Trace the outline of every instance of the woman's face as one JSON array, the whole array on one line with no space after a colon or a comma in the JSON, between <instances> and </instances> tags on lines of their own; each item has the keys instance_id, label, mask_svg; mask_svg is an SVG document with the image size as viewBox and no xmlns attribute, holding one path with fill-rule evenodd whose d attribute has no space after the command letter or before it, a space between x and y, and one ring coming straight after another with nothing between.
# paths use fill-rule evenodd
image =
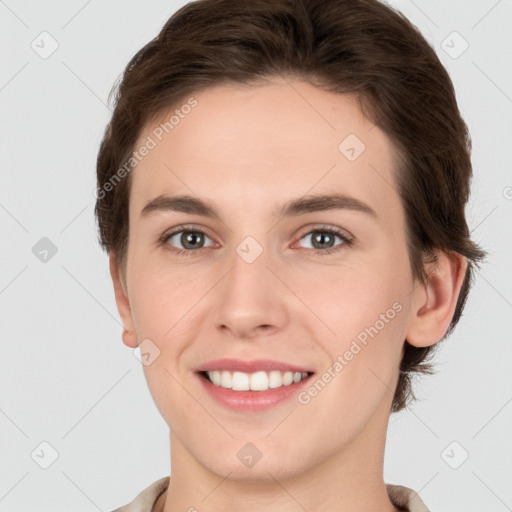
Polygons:
<instances>
[{"instance_id":1,"label":"woman's face","mask_svg":"<svg viewBox=\"0 0 512 512\"><path fill-rule=\"evenodd\" d=\"M224 477L250 479L284 478L302 473L328 459L361 457L361 449L371 455L383 441L404 342L413 312L413 287L406 245L405 219L394 176L398 164L390 142L383 132L364 118L354 97L326 92L299 81L254 87L218 86L194 95L194 108L174 108L161 118L163 123L178 109L179 113L167 134L157 122L142 133L135 148L149 147L132 173L126 283L130 312L125 319L125 344L134 347L145 340L142 352L149 352L144 370L155 404L172 430L174 457L181 457ZM273 360L314 373L304 381L293 383L289 397L283 399L284 386L265 391L222 391L228 403L215 398L219 389L195 370L221 358ZM190 196L196 203L202 201L216 211L217 217L186 204L170 202L177 196ZM249 405L258 392L277 403ZM334 198L308 203L313 196L346 196L346 201ZM277 212L298 201L284 216ZM244 386L245 374L238 377Z\"/></svg>"}]
</instances>

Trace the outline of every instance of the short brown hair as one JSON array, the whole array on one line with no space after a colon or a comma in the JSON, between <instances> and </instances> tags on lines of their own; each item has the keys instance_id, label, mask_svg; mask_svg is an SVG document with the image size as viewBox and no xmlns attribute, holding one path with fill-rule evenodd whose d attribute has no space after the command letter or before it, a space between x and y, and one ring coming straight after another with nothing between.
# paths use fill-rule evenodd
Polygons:
<instances>
[{"instance_id":1,"label":"short brown hair","mask_svg":"<svg viewBox=\"0 0 512 512\"><path fill-rule=\"evenodd\" d=\"M425 284L425 260L435 261L436 250L459 253L468 259L468 267L451 323L443 339L452 331L461 316L472 282L474 268L487 255L471 238L465 218L465 206L469 198L472 169L470 158L471 142L466 125L459 112L451 79L431 46L403 14L376 0L197 0L182 7L167 21L157 36L136 53L126 67L118 85L112 117L106 128L97 159L97 184L99 193L95 209L102 248L113 250L123 275L128 241L128 211L131 174L111 187L105 187L132 156L137 138L146 126L191 94L215 85L228 84L255 84L273 77L295 77L331 92L356 94L365 116L385 132L398 152L401 163L396 175L398 190L406 213L408 249L412 276ZM433 347L415 348L405 340L405 349L391 411L404 409L412 397L411 376L415 373L432 373L431 356Z\"/></svg>"}]
</instances>

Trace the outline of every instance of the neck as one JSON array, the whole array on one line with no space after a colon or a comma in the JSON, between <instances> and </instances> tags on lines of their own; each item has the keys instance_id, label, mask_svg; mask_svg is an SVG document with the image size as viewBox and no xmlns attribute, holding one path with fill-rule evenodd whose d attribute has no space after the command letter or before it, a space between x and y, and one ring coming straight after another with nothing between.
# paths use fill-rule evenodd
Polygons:
<instances>
[{"instance_id":1,"label":"neck","mask_svg":"<svg viewBox=\"0 0 512 512\"><path fill-rule=\"evenodd\" d=\"M152 512L173 512L184 511L219 512L227 510L243 510L247 512L268 512L278 510L282 512L295 512L299 510L307 510L311 512L343 511L358 512L398 512L388 497L383 479L383 463L386 432L390 409L376 412L357 438L337 451L333 450L328 457L313 461L298 472L285 468L260 467L261 473L252 480L229 478L230 470L225 471L226 475L215 473L197 460L171 431L170 436L172 470L168 489L156 504Z\"/></svg>"}]
</instances>

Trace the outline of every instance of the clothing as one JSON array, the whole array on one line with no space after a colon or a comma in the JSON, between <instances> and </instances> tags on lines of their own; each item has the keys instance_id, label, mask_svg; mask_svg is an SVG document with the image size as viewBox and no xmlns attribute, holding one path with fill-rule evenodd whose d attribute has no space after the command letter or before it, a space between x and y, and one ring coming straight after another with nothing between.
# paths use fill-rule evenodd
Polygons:
<instances>
[{"instance_id":1,"label":"clothing","mask_svg":"<svg viewBox=\"0 0 512 512\"><path fill-rule=\"evenodd\" d=\"M151 512L154 505L160 495L164 493L168 486L170 477L168 476L156 481L138 494L132 502L113 511L114 512ZM400 485L386 484L386 489L391 502L398 508L407 512L429 512L429 510L416 492L409 488Z\"/></svg>"}]
</instances>

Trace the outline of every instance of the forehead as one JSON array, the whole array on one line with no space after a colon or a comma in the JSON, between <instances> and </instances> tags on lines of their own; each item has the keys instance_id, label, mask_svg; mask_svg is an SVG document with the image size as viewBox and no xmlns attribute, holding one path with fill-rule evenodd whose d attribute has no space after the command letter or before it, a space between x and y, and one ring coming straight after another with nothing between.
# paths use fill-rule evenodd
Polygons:
<instances>
[{"instance_id":1,"label":"forehead","mask_svg":"<svg viewBox=\"0 0 512 512\"><path fill-rule=\"evenodd\" d=\"M247 208L266 205L273 209L290 198L311 193L339 192L351 195L371 204L383 213L399 207L394 175L397 165L396 153L388 137L362 114L355 96L327 92L304 82L284 81L255 86L235 85L216 86L191 95L193 103L187 98L166 112L140 134L136 147L151 146L132 171L131 211L140 213L147 201L163 194L192 194L216 202L243 205ZM179 108L188 104L196 104L193 108Z\"/></svg>"}]
</instances>

